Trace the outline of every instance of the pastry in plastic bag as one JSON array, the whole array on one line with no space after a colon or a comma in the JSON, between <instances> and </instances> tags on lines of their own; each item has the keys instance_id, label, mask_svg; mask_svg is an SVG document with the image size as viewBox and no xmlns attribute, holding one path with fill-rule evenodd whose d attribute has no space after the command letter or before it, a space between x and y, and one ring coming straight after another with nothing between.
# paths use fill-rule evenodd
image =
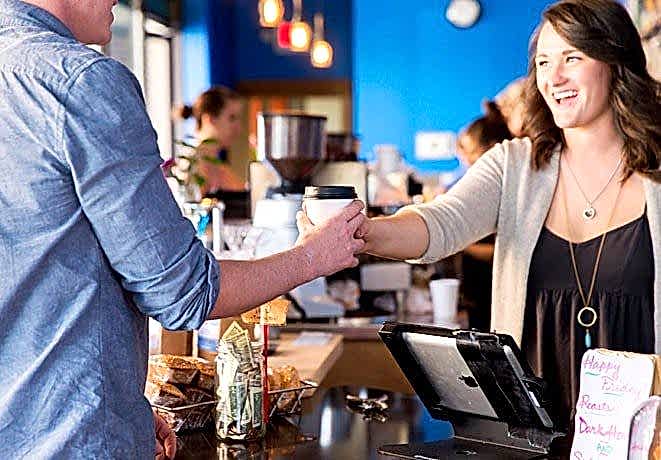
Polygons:
<instances>
[{"instance_id":1,"label":"pastry in plastic bag","mask_svg":"<svg viewBox=\"0 0 661 460\"><path fill-rule=\"evenodd\" d=\"M198 370L198 374L196 380L194 381L194 385L199 388L210 392L214 391L216 369L215 368L215 364L201 358L196 358L190 357L189 360L195 365Z\"/></svg>"},{"instance_id":2,"label":"pastry in plastic bag","mask_svg":"<svg viewBox=\"0 0 661 460\"><path fill-rule=\"evenodd\" d=\"M300 378L297 369L289 364L275 369L268 368L269 386L269 391L289 389L290 388L294 389L301 386ZM288 411L292 409L296 401L297 396L295 391L283 392L270 396L270 402L272 406L276 404L279 411Z\"/></svg>"},{"instance_id":3,"label":"pastry in plastic bag","mask_svg":"<svg viewBox=\"0 0 661 460\"><path fill-rule=\"evenodd\" d=\"M147 381L145 388L145 396L151 404L167 407L175 407L183 405L186 403L186 397L183 392L173 385L158 381Z\"/></svg>"},{"instance_id":4,"label":"pastry in plastic bag","mask_svg":"<svg viewBox=\"0 0 661 460\"><path fill-rule=\"evenodd\" d=\"M164 355L154 355L149 358L148 380L174 384L183 384L187 385L191 383L198 373L198 369L196 365L188 359L180 356L163 354Z\"/></svg>"}]
</instances>

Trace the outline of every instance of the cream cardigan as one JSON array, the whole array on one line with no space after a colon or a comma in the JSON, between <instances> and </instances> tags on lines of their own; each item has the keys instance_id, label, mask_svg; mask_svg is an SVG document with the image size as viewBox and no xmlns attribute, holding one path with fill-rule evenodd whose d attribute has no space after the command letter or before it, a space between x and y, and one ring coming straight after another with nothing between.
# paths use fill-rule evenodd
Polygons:
<instances>
[{"instance_id":1,"label":"cream cardigan","mask_svg":"<svg viewBox=\"0 0 661 460\"><path fill-rule=\"evenodd\" d=\"M492 329L512 335L519 345L521 341L529 268L534 249L550 208L559 173L559 151L555 153L549 164L539 170L533 170L531 163L531 142L528 138L502 142L484 154L458 183L448 192L432 203L408 207L416 212L424 219L430 234L429 246L421 258L408 261L414 263L429 263L458 252L470 244L496 231L492 293ZM661 185L645 178L644 183L647 213L653 245L654 264L655 350L661 354Z\"/></svg>"}]
</instances>

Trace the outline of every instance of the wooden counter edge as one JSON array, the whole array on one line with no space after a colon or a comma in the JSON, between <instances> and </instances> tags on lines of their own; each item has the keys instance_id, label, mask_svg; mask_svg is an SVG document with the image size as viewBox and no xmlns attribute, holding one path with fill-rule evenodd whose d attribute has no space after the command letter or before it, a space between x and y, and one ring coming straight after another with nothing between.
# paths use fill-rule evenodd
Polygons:
<instances>
[{"instance_id":1,"label":"wooden counter edge","mask_svg":"<svg viewBox=\"0 0 661 460\"><path fill-rule=\"evenodd\" d=\"M332 334L327 344L321 345L312 345L307 347L301 346L295 346L291 343L300 335L297 333L291 333L287 332L282 334L281 343L278 350L283 350L274 356L269 356L268 361L268 365L273 368L285 365L293 365L298 371L301 379L309 380L320 386L332 368L341 357L343 352L343 338L341 334ZM313 391L305 392L304 396L311 396Z\"/></svg>"}]
</instances>

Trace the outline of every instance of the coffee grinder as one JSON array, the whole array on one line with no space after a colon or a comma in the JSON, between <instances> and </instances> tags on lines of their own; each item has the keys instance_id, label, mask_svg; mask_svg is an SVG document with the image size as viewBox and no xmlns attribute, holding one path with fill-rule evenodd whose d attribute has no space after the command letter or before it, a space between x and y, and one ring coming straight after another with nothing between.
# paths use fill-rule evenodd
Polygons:
<instances>
[{"instance_id":1,"label":"coffee grinder","mask_svg":"<svg viewBox=\"0 0 661 460\"><path fill-rule=\"evenodd\" d=\"M262 257L289 249L293 246L298 236L298 230L296 224L296 212L301 210L304 189L326 155L326 117L299 112L290 112L268 113L258 113L257 126L257 156L259 161L270 166L281 179L278 185L268 187L264 196L256 201L252 225L265 229L256 253L256 257ZM290 294L301 309L305 318L324 318L343 316L344 306L327 296L325 278L319 278L293 290Z\"/></svg>"}]
</instances>

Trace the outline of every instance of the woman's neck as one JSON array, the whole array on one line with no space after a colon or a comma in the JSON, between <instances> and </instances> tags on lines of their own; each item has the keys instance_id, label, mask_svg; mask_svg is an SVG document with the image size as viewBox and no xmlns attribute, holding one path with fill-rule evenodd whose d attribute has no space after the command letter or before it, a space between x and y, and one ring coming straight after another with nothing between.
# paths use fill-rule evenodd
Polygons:
<instances>
[{"instance_id":1,"label":"woman's neck","mask_svg":"<svg viewBox=\"0 0 661 460\"><path fill-rule=\"evenodd\" d=\"M563 130L566 148L566 154L569 160L574 164L580 163L587 164L595 164L595 160L604 160L610 158L618 158L622 153L622 149L624 142L622 137L617 130L613 122L612 116L600 120L596 120L589 127L567 128Z\"/></svg>"},{"instance_id":2,"label":"woman's neck","mask_svg":"<svg viewBox=\"0 0 661 460\"><path fill-rule=\"evenodd\" d=\"M196 137L200 142L206 140L212 140L216 142L219 148L227 148L222 141L218 138L217 133L213 130L202 128L195 133Z\"/></svg>"}]
</instances>

